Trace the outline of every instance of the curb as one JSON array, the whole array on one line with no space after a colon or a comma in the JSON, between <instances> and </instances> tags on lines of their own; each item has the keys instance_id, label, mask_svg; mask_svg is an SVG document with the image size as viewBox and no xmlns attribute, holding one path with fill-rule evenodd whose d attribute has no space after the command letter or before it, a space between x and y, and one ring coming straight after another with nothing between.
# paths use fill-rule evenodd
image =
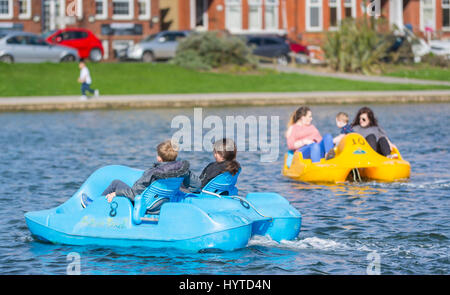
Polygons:
<instances>
[{"instance_id":1,"label":"curb","mask_svg":"<svg viewBox=\"0 0 450 295\"><path fill-rule=\"evenodd\" d=\"M4 112L13 111L52 111L75 110L108 109L141 108L172 108L205 107L260 106L296 105L305 104L347 104L370 103L435 103L450 102L450 90L437 90L435 91L381 91L353 92L349 91L337 92L300 92L278 93L233 93L199 94L131 95L108 95L86 101L79 100L79 96L28 97L0 98L0 111Z\"/></svg>"}]
</instances>

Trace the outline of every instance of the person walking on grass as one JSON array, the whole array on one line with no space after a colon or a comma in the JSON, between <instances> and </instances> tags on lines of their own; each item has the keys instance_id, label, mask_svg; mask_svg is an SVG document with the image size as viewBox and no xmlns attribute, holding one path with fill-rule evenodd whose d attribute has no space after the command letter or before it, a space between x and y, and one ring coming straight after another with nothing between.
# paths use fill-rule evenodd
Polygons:
<instances>
[{"instance_id":1,"label":"person walking on grass","mask_svg":"<svg viewBox=\"0 0 450 295\"><path fill-rule=\"evenodd\" d=\"M95 90L91 89L90 84L91 86L92 80L89 70L87 67L85 62L81 59L79 63L80 75L77 82L81 83L81 94L82 92L81 100L85 100L89 99L85 92L89 92L97 97L98 97L99 93L98 89Z\"/></svg>"}]
</instances>

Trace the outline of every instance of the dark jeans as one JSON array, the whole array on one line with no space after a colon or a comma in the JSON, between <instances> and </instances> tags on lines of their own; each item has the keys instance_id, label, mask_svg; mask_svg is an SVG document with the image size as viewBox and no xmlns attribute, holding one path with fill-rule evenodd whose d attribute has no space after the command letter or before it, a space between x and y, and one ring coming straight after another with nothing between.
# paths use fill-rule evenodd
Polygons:
<instances>
[{"instance_id":1,"label":"dark jeans","mask_svg":"<svg viewBox=\"0 0 450 295\"><path fill-rule=\"evenodd\" d=\"M81 86L81 89L82 95L86 95L86 91L90 92L90 93L94 94L95 91L94 90L90 88L90 84L89 84L85 82L83 82Z\"/></svg>"},{"instance_id":2,"label":"dark jeans","mask_svg":"<svg viewBox=\"0 0 450 295\"><path fill-rule=\"evenodd\" d=\"M104 196L105 196L110 193L115 192L116 192L117 189L127 189L131 187L122 181L120 180L115 180L111 182L111 183L105 190L102 194Z\"/></svg>"},{"instance_id":3,"label":"dark jeans","mask_svg":"<svg viewBox=\"0 0 450 295\"><path fill-rule=\"evenodd\" d=\"M386 156L390 154L391 152L389 144L387 139L384 137L379 138L377 142L377 140L375 135L373 134L371 134L366 137L366 139L367 141L372 148L374 150L378 153L384 156Z\"/></svg>"}]
</instances>

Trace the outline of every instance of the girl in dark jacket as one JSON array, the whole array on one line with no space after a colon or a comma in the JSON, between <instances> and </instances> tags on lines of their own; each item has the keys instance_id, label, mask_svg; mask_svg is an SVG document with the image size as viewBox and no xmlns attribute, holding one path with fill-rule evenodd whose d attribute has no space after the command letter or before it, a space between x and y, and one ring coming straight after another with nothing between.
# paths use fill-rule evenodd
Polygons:
<instances>
[{"instance_id":1,"label":"girl in dark jacket","mask_svg":"<svg viewBox=\"0 0 450 295\"><path fill-rule=\"evenodd\" d=\"M227 171L234 175L238 172L240 168L240 164L236 161L236 157L237 151L236 145L233 140L229 139L222 139L215 142L213 147L213 151L214 157L216 161L209 164L205 167L199 177L201 184L202 188L211 180L217 176Z\"/></svg>"}]
</instances>

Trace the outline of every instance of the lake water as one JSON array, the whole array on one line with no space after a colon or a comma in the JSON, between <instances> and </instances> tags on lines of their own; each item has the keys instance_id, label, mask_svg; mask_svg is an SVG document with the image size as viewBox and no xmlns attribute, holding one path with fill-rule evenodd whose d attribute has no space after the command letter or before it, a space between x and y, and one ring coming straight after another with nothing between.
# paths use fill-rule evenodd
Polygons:
<instances>
[{"instance_id":1,"label":"lake water","mask_svg":"<svg viewBox=\"0 0 450 295\"><path fill-rule=\"evenodd\" d=\"M75 252L81 256L81 274L366 274L368 270L378 270L383 274L449 274L450 201L450 104L411 104L383 105L370 105L393 143L398 146L403 157L411 163L412 173L409 182L389 183L352 183L330 186L299 183L283 177L281 171L286 145L283 138L286 122L294 107L209 108L203 110L203 116L216 115L222 118L233 115L252 116L280 116L279 155L275 162L265 163L260 161L261 154L257 152L240 152L237 157L243 168L238 183L241 195L254 191L275 191L287 198L303 215L302 229L296 240L278 243L263 237L253 238L246 248L231 252L219 253L191 253L167 249L88 247L46 244L33 239L24 220L25 212L55 207L69 198L93 171L105 165L118 164L144 169L150 166L155 158L155 146L172 135L178 129L171 129L171 120L178 115L194 116L194 109L130 110L66 112L0 113L1 144L0 174L0 274L66 274L68 253ZM361 105L332 106L312 106L314 123L322 133L338 133L333 119L338 111L346 111L353 117ZM200 173L203 167L213 160L211 152L181 152L180 157L189 160L194 171ZM379 261L380 268L372 267Z\"/></svg>"}]
</instances>

